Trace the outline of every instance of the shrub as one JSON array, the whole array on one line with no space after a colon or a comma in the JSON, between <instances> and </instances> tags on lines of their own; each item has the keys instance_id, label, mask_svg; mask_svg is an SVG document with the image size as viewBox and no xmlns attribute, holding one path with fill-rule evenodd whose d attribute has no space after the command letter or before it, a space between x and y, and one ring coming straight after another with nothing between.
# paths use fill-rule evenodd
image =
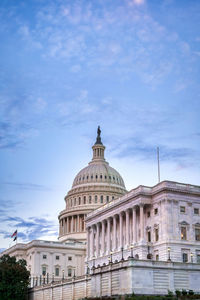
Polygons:
<instances>
[{"instance_id":1,"label":"shrub","mask_svg":"<svg viewBox=\"0 0 200 300\"><path fill-rule=\"evenodd\" d=\"M181 293L181 291L177 290L176 289L175 293L177 297L180 297Z\"/></svg>"},{"instance_id":2,"label":"shrub","mask_svg":"<svg viewBox=\"0 0 200 300\"><path fill-rule=\"evenodd\" d=\"M168 297L172 298L173 296L173 292L169 290L168 291L167 297Z\"/></svg>"},{"instance_id":3,"label":"shrub","mask_svg":"<svg viewBox=\"0 0 200 300\"><path fill-rule=\"evenodd\" d=\"M190 295L194 295L194 291L193 290L189 290L188 293Z\"/></svg>"},{"instance_id":4,"label":"shrub","mask_svg":"<svg viewBox=\"0 0 200 300\"><path fill-rule=\"evenodd\" d=\"M185 296L187 295L187 292L184 288L182 291L182 295Z\"/></svg>"}]
</instances>

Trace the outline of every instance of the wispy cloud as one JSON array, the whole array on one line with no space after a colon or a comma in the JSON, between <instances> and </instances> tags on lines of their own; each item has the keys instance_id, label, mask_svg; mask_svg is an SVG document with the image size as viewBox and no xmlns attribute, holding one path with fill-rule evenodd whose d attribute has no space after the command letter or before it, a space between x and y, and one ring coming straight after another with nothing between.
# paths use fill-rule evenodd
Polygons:
<instances>
[{"instance_id":1,"label":"wispy cloud","mask_svg":"<svg viewBox=\"0 0 200 300\"><path fill-rule=\"evenodd\" d=\"M25 219L19 217L1 216L0 221L3 222L8 225L8 227L11 229L9 233L8 230L1 230L0 233L3 237L4 238L10 238L13 230L16 229L18 230L18 236L21 241L26 242L36 239L42 238L44 236L50 236L48 237L57 236L58 234L58 227L55 223L55 222L44 217L32 217Z\"/></svg>"},{"instance_id":2,"label":"wispy cloud","mask_svg":"<svg viewBox=\"0 0 200 300\"><path fill-rule=\"evenodd\" d=\"M22 190L26 190L43 191L49 191L53 189L51 188L43 185L31 183L27 183L11 182L0 182L0 185L8 186L14 188L20 189Z\"/></svg>"}]
</instances>

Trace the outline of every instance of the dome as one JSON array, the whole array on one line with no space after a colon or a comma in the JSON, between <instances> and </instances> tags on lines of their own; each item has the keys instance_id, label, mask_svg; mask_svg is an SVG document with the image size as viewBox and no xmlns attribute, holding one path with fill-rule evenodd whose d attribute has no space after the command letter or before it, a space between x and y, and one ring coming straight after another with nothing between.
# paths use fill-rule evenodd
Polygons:
<instances>
[{"instance_id":1,"label":"dome","mask_svg":"<svg viewBox=\"0 0 200 300\"><path fill-rule=\"evenodd\" d=\"M123 195L127 192L121 175L113 168L109 166L109 164L104 157L105 146L101 143L101 130L98 126L96 143L92 147L93 157L90 163L77 174L73 182L72 188L68 192L65 198L66 206L64 210L59 213L59 240L62 241L73 239L81 241L86 241L86 236L85 219L89 213L115 199Z\"/></svg>"},{"instance_id":2,"label":"dome","mask_svg":"<svg viewBox=\"0 0 200 300\"><path fill-rule=\"evenodd\" d=\"M108 162L105 161L104 154L105 146L102 144L100 136L101 132L99 127L97 131L98 135L95 143L92 148L93 150L93 158L91 162L77 174L73 182L72 189L76 187L91 184L95 184L95 183L99 185L101 183L105 185L105 184L117 186L123 189L125 189L124 181L123 180L121 176L114 168L110 167Z\"/></svg>"},{"instance_id":3,"label":"dome","mask_svg":"<svg viewBox=\"0 0 200 300\"><path fill-rule=\"evenodd\" d=\"M120 186L120 187L125 188L124 182L121 176L114 168L110 167L108 163L104 161L96 163L94 162L89 163L89 165L81 170L76 176L73 183L72 188L75 187L82 185L94 184L96 183L98 184L102 182L103 183Z\"/></svg>"}]
</instances>

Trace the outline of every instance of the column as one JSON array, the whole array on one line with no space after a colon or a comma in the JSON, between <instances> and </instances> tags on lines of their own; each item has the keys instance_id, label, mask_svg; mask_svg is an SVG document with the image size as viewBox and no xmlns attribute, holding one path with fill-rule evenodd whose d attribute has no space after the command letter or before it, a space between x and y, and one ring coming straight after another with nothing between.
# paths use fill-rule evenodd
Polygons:
<instances>
[{"instance_id":1,"label":"column","mask_svg":"<svg viewBox=\"0 0 200 300\"><path fill-rule=\"evenodd\" d=\"M126 242L127 248L129 246L130 242L129 238L130 226L129 214L129 210L126 210Z\"/></svg>"},{"instance_id":2,"label":"column","mask_svg":"<svg viewBox=\"0 0 200 300\"><path fill-rule=\"evenodd\" d=\"M87 230L87 257L89 260L90 256L90 227L88 227Z\"/></svg>"},{"instance_id":3,"label":"column","mask_svg":"<svg viewBox=\"0 0 200 300\"><path fill-rule=\"evenodd\" d=\"M96 257L99 257L99 239L100 229L100 225L98 222L97 224L96 227L97 225L96 238Z\"/></svg>"},{"instance_id":4,"label":"column","mask_svg":"<svg viewBox=\"0 0 200 300\"><path fill-rule=\"evenodd\" d=\"M140 239L141 241L144 240L144 204L140 204Z\"/></svg>"},{"instance_id":5,"label":"column","mask_svg":"<svg viewBox=\"0 0 200 300\"><path fill-rule=\"evenodd\" d=\"M67 217L67 226L66 230L67 228L66 232L68 235L69 231L69 217Z\"/></svg>"},{"instance_id":6,"label":"column","mask_svg":"<svg viewBox=\"0 0 200 300\"><path fill-rule=\"evenodd\" d=\"M123 216L121 212L119 216L120 222L120 239L119 246L120 248L123 247Z\"/></svg>"},{"instance_id":7,"label":"column","mask_svg":"<svg viewBox=\"0 0 200 300\"><path fill-rule=\"evenodd\" d=\"M115 251L116 247L116 224L117 226L116 219L116 214L113 218L113 249L111 250Z\"/></svg>"},{"instance_id":8,"label":"column","mask_svg":"<svg viewBox=\"0 0 200 300\"><path fill-rule=\"evenodd\" d=\"M80 232L80 217L81 216L77 215L77 232Z\"/></svg>"},{"instance_id":9,"label":"column","mask_svg":"<svg viewBox=\"0 0 200 300\"><path fill-rule=\"evenodd\" d=\"M132 216L132 224L133 236L132 243L136 243L137 241L137 237L136 222L136 207L133 207Z\"/></svg>"},{"instance_id":10,"label":"column","mask_svg":"<svg viewBox=\"0 0 200 300\"><path fill-rule=\"evenodd\" d=\"M111 238L110 234L111 228L111 220L109 217L107 220L107 252L109 255L110 251L110 246Z\"/></svg>"},{"instance_id":11,"label":"column","mask_svg":"<svg viewBox=\"0 0 200 300\"><path fill-rule=\"evenodd\" d=\"M74 216L74 226L75 224L74 228L74 232L77 232L77 216Z\"/></svg>"},{"instance_id":12,"label":"column","mask_svg":"<svg viewBox=\"0 0 200 300\"><path fill-rule=\"evenodd\" d=\"M74 216L72 216L71 223L71 232L72 234L74 232L73 228L74 230Z\"/></svg>"},{"instance_id":13,"label":"column","mask_svg":"<svg viewBox=\"0 0 200 300\"><path fill-rule=\"evenodd\" d=\"M90 257L91 259L94 255L94 228L92 225L91 230L91 252L90 255L91 253Z\"/></svg>"},{"instance_id":14,"label":"column","mask_svg":"<svg viewBox=\"0 0 200 300\"><path fill-rule=\"evenodd\" d=\"M103 255L104 255L105 249L105 223L106 222L102 221L102 237L101 246L102 252L101 250L102 254Z\"/></svg>"},{"instance_id":15,"label":"column","mask_svg":"<svg viewBox=\"0 0 200 300\"><path fill-rule=\"evenodd\" d=\"M85 225L86 213L84 216L84 232L86 230Z\"/></svg>"}]
</instances>

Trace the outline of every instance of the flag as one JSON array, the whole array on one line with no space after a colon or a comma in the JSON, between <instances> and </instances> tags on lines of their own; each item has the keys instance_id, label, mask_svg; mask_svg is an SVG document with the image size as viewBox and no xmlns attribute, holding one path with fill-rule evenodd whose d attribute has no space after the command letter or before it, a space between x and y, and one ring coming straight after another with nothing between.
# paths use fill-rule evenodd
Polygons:
<instances>
[{"instance_id":1,"label":"flag","mask_svg":"<svg viewBox=\"0 0 200 300\"><path fill-rule=\"evenodd\" d=\"M17 238L17 229L11 236L12 239L14 236L14 240L13 240L14 242Z\"/></svg>"}]
</instances>

